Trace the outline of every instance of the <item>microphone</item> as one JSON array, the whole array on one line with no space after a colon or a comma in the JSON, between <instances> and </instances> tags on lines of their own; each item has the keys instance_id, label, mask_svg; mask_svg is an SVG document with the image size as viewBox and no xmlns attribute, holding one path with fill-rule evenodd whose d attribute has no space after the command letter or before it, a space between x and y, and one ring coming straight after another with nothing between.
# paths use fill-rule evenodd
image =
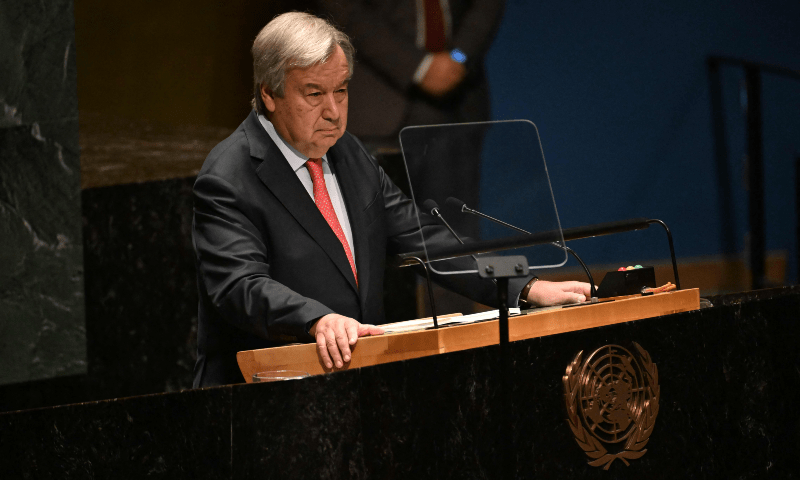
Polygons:
<instances>
[{"instance_id":1,"label":"microphone","mask_svg":"<svg viewBox=\"0 0 800 480\"><path fill-rule=\"evenodd\" d=\"M458 240L463 246L464 242L453 229L444 218L440 212L438 204L433 199L429 199L423 202L422 207L424 210L430 212L434 216L438 218L448 229L457 240Z\"/></svg>"},{"instance_id":2,"label":"microphone","mask_svg":"<svg viewBox=\"0 0 800 480\"><path fill-rule=\"evenodd\" d=\"M450 207L465 213L476 215L487 219L493 222L522 233L531 235L531 233L518 227L507 223L478 211L468 207L465 202L453 197L448 197L444 203ZM588 268L576 253L568 246L554 242L550 244L564 250L571 254L579 263L583 268L589 280L590 286L590 293L592 298L596 298L596 290L593 278Z\"/></svg>"},{"instance_id":3,"label":"microphone","mask_svg":"<svg viewBox=\"0 0 800 480\"><path fill-rule=\"evenodd\" d=\"M470 208L462 201L453 197L448 197L445 202L450 207L460 211L463 213L468 213L485 218L491 221L524 234L530 235L531 233L518 227L507 223L478 211ZM560 249L562 247L558 245Z\"/></svg>"},{"instance_id":4,"label":"microphone","mask_svg":"<svg viewBox=\"0 0 800 480\"><path fill-rule=\"evenodd\" d=\"M463 245L466 244L455 231L448 223L444 218L439 209L437 202L431 199L427 199L429 200L424 201L422 205L423 209L430 212L434 216L438 218L448 229L455 238ZM474 259L477 264L477 259L475 255L469 255ZM491 278L493 283L497 284L497 280L495 278Z\"/></svg>"}]
</instances>

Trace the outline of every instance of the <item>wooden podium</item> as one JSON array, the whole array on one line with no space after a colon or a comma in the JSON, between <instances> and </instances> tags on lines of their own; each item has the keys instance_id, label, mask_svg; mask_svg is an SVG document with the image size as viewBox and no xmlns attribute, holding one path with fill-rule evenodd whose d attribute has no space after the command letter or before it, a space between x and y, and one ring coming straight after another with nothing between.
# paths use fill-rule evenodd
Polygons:
<instances>
[{"instance_id":1,"label":"wooden podium","mask_svg":"<svg viewBox=\"0 0 800 480\"><path fill-rule=\"evenodd\" d=\"M699 309L699 289L689 289L646 296L623 297L599 303L567 307L553 307L509 318L509 334L511 342L527 339L592 328ZM423 325L414 330L360 338L352 353L351 362L337 371L369 366L499 344L498 319L481 322L443 326L437 329L427 328ZM320 362L315 343L238 352L237 357L238 364L246 381L250 384L256 372L280 370L299 370L315 375L331 372ZM382 325L389 328L396 324Z\"/></svg>"}]
</instances>

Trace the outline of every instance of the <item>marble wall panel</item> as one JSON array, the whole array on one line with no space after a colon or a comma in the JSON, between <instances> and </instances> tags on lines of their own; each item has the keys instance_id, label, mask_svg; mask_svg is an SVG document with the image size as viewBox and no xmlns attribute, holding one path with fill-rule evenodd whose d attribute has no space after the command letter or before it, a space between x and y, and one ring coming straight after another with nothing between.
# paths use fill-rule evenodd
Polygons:
<instances>
[{"instance_id":1,"label":"marble wall panel","mask_svg":"<svg viewBox=\"0 0 800 480\"><path fill-rule=\"evenodd\" d=\"M231 394L230 389L220 388L169 395L131 398L28 411L15 414L0 414L0 470L3 478L72 479L133 479L150 478L202 480L231 478Z\"/></svg>"},{"instance_id":2,"label":"marble wall panel","mask_svg":"<svg viewBox=\"0 0 800 480\"><path fill-rule=\"evenodd\" d=\"M366 465L369 478L401 479L408 478L499 478L502 465L500 376L498 359L499 347L489 347L361 369L361 394L360 401Z\"/></svg>"},{"instance_id":3,"label":"marble wall panel","mask_svg":"<svg viewBox=\"0 0 800 480\"><path fill-rule=\"evenodd\" d=\"M85 298L87 373L83 374L0 386L0 411L35 408L127 396L174 391L190 388L196 350L197 299L193 250L190 236L192 212L191 194L194 178L169 180L84 189L81 195L83 214L83 250Z\"/></svg>"},{"instance_id":4,"label":"marble wall panel","mask_svg":"<svg viewBox=\"0 0 800 480\"><path fill-rule=\"evenodd\" d=\"M71 0L45 2L1 0L0 5L0 170L0 385L86 373L87 368L84 313L79 161L73 7Z\"/></svg>"},{"instance_id":5,"label":"marble wall panel","mask_svg":"<svg viewBox=\"0 0 800 480\"><path fill-rule=\"evenodd\" d=\"M354 479L377 478L366 476L364 470L364 443L360 432L361 424L359 397L360 371L354 370L333 375L317 376L301 380L232 386L232 409L235 413L231 422L233 478L239 479L262 478L287 478L298 479L343 478Z\"/></svg>"},{"instance_id":6,"label":"marble wall panel","mask_svg":"<svg viewBox=\"0 0 800 480\"><path fill-rule=\"evenodd\" d=\"M193 366L196 355L197 291L191 234L193 177L88 189L83 191L84 235L86 282L86 316L91 399L96 399L174 391L191 387Z\"/></svg>"}]
</instances>

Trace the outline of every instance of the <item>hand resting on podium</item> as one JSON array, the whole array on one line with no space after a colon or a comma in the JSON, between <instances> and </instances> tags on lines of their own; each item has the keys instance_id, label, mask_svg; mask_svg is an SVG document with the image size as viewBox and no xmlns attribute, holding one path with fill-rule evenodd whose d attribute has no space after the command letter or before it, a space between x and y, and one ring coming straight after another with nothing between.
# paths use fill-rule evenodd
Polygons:
<instances>
[{"instance_id":1,"label":"hand resting on podium","mask_svg":"<svg viewBox=\"0 0 800 480\"><path fill-rule=\"evenodd\" d=\"M315 337L318 348L318 355L327 369L332 369L335 363L336 368L341 368L351 360L351 347L356 345L358 337L370 335L379 335L384 333L384 329L368 324L362 324L352 318L336 314L329 314L320 318L311 328L308 332Z\"/></svg>"},{"instance_id":2,"label":"hand resting on podium","mask_svg":"<svg viewBox=\"0 0 800 480\"><path fill-rule=\"evenodd\" d=\"M559 305L584 302L591 294L590 284L586 282L573 281L553 282L538 280L534 284L528 294L527 301L528 304L538 306L546 306Z\"/></svg>"}]
</instances>

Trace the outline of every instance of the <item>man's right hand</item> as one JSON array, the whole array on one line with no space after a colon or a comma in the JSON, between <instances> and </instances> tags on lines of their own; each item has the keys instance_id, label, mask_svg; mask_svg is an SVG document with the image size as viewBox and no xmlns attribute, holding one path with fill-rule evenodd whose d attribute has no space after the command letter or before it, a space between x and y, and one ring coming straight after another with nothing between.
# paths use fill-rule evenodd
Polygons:
<instances>
[{"instance_id":1,"label":"man's right hand","mask_svg":"<svg viewBox=\"0 0 800 480\"><path fill-rule=\"evenodd\" d=\"M384 329L368 324L362 324L351 318L336 314L329 314L320 318L310 329L309 333L316 338L320 358L327 369L332 369L335 363L336 368L341 368L351 360L351 348L356 344L358 337L370 335L379 335L384 333Z\"/></svg>"}]
</instances>

